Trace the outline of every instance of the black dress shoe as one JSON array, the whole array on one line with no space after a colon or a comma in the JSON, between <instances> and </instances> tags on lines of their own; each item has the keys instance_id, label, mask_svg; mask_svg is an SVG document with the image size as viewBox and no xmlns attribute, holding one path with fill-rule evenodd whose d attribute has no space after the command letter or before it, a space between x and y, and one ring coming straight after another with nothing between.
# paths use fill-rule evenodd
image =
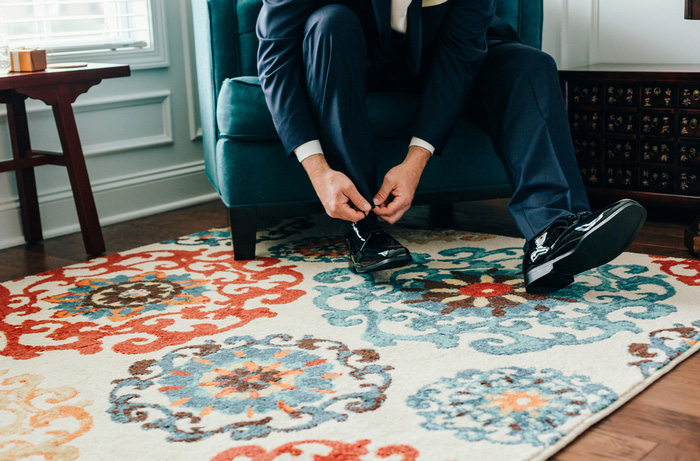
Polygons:
<instances>
[{"instance_id":1,"label":"black dress shoe","mask_svg":"<svg viewBox=\"0 0 700 461\"><path fill-rule=\"evenodd\" d=\"M620 255L632 242L641 228L646 217L646 210L634 200L624 199L597 212L585 212L558 218L543 231L525 245L524 252L523 269L527 292L532 293L552 292L565 287L572 283L575 275L606 263Z\"/></svg>"},{"instance_id":2,"label":"black dress shoe","mask_svg":"<svg viewBox=\"0 0 700 461\"><path fill-rule=\"evenodd\" d=\"M357 273L365 273L404 266L412 262L412 258L409 251L379 226L377 218L373 215L369 216L356 223L346 223L345 234L344 236L348 251L350 269Z\"/></svg>"}]
</instances>

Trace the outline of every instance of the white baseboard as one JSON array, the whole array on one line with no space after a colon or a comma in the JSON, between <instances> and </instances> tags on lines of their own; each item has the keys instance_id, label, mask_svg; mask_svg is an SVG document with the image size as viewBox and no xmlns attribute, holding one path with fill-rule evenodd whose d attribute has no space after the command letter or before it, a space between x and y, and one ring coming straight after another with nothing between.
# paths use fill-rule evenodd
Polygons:
<instances>
[{"instance_id":1,"label":"white baseboard","mask_svg":"<svg viewBox=\"0 0 700 461\"><path fill-rule=\"evenodd\" d=\"M153 171L115 178L93 184L93 190L101 225L107 225L152 215L217 199L218 196L206 178L203 161ZM50 238L80 231L72 194L69 189L55 191L39 196L40 209L44 238ZM18 200L4 202L0 208L0 249L25 244L21 228L20 213Z\"/></svg>"}]
</instances>

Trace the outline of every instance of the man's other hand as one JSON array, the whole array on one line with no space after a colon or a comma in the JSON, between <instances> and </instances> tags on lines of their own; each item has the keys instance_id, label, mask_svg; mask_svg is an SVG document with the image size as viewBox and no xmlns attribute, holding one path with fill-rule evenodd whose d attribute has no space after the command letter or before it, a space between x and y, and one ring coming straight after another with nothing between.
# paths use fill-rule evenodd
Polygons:
<instances>
[{"instance_id":1,"label":"man's other hand","mask_svg":"<svg viewBox=\"0 0 700 461\"><path fill-rule=\"evenodd\" d=\"M357 222L366 216L373 207L363 198L351 180L343 173L330 168L323 155L313 155L302 160L302 165L305 169L319 198L323 205L326 212L330 217L342 219L348 221Z\"/></svg>"},{"instance_id":2,"label":"man's other hand","mask_svg":"<svg viewBox=\"0 0 700 461\"><path fill-rule=\"evenodd\" d=\"M374 212L385 221L391 224L397 222L410 207L422 173L431 155L427 149L417 146L411 146L405 160L400 164L389 170L385 176L382 186L374 198Z\"/></svg>"}]
</instances>

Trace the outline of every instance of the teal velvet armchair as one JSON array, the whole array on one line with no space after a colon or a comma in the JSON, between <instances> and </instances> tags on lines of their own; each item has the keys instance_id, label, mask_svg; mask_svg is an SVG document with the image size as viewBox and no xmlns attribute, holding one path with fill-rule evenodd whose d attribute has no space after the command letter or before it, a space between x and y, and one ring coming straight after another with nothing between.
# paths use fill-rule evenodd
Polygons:
<instances>
[{"instance_id":1,"label":"teal velvet armchair","mask_svg":"<svg viewBox=\"0 0 700 461\"><path fill-rule=\"evenodd\" d=\"M317 197L304 171L295 158L288 158L277 135L257 78L256 64L257 42L255 24L262 0L192 0L204 153L207 176L229 210L234 257L239 260L255 258L257 216L266 206L294 210L292 205L318 202ZM439 203L489 198L508 197L511 191L504 168L493 150L489 137L473 124L461 119L441 156L429 162L419 185L414 203ZM416 95L397 93L372 93L367 95L367 108L376 139L378 177L403 160L418 99ZM497 14L513 26L528 45L541 48L542 0L498 0Z\"/></svg>"}]
</instances>

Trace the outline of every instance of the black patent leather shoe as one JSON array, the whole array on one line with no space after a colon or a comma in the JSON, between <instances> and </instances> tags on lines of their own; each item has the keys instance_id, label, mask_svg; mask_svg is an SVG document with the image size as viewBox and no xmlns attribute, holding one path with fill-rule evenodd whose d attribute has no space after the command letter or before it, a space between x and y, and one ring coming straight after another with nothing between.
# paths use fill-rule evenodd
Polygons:
<instances>
[{"instance_id":1,"label":"black patent leather shoe","mask_svg":"<svg viewBox=\"0 0 700 461\"><path fill-rule=\"evenodd\" d=\"M400 267L413 262L409 251L404 247L380 226L377 219L374 215L370 215L356 223L346 223L344 235L348 251L350 269L357 273L364 273Z\"/></svg>"},{"instance_id":2,"label":"black patent leather shoe","mask_svg":"<svg viewBox=\"0 0 700 461\"><path fill-rule=\"evenodd\" d=\"M646 210L634 200L624 199L596 212L585 212L558 218L543 231L525 245L524 252L523 269L527 292L532 293L552 292L565 287L572 283L575 275L606 263L620 255L632 242L640 230L646 217Z\"/></svg>"}]
</instances>

